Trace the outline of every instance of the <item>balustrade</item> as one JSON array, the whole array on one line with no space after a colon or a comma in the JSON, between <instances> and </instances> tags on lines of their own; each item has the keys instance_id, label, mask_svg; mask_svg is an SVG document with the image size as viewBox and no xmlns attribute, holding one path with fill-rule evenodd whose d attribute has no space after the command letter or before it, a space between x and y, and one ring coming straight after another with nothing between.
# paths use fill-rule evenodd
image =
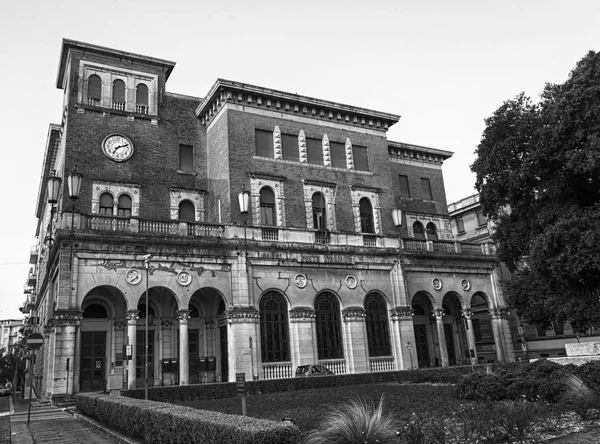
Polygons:
<instances>
[{"instance_id":1,"label":"balustrade","mask_svg":"<svg viewBox=\"0 0 600 444\"><path fill-rule=\"evenodd\" d=\"M278 362L276 363L266 363L262 364L263 379L272 379L289 378L293 377L292 368L292 362Z\"/></svg>"},{"instance_id":2,"label":"balustrade","mask_svg":"<svg viewBox=\"0 0 600 444\"><path fill-rule=\"evenodd\" d=\"M391 371L395 370L394 365L394 357L373 357L369 359L370 365L370 372L376 372Z\"/></svg>"},{"instance_id":3,"label":"balustrade","mask_svg":"<svg viewBox=\"0 0 600 444\"><path fill-rule=\"evenodd\" d=\"M444 252L448 252L452 253L456 252L456 248L454 242L443 241L437 240L433 240L435 241L432 241L434 251Z\"/></svg>"},{"instance_id":4,"label":"balustrade","mask_svg":"<svg viewBox=\"0 0 600 444\"><path fill-rule=\"evenodd\" d=\"M113 100L112 103L112 109L122 111L126 110L125 109L125 102Z\"/></svg>"},{"instance_id":5,"label":"balustrade","mask_svg":"<svg viewBox=\"0 0 600 444\"><path fill-rule=\"evenodd\" d=\"M461 243L462 252L466 254L471 254L482 255L483 253L482 248L482 244L472 243Z\"/></svg>"},{"instance_id":6,"label":"balustrade","mask_svg":"<svg viewBox=\"0 0 600 444\"><path fill-rule=\"evenodd\" d=\"M278 228L270 227L261 227L261 230L262 240L275 240L275 241L279 240L279 230Z\"/></svg>"},{"instance_id":7,"label":"balustrade","mask_svg":"<svg viewBox=\"0 0 600 444\"><path fill-rule=\"evenodd\" d=\"M345 359L335 359L333 360L319 360L319 364L324 366L330 370L335 374L346 374L346 363Z\"/></svg>"},{"instance_id":8,"label":"balustrade","mask_svg":"<svg viewBox=\"0 0 600 444\"><path fill-rule=\"evenodd\" d=\"M224 231L224 227L221 225L214 225L202 223L187 223L189 236L214 237L223 237Z\"/></svg>"},{"instance_id":9,"label":"balustrade","mask_svg":"<svg viewBox=\"0 0 600 444\"><path fill-rule=\"evenodd\" d=\"M423 239L404 239L403 242L403 250L422 251L427 251L427 241Z\"/></svg>"},{"instance_id":10,"label":"balustrade","mask_svg":"<svg viewBox=\"0 0 600 444\"><path fill-rule=\"evenodd\" d=\"M121 218L106 216L89 216L86 221L86 228L97 231L129 232L130 232L130 218Z\"/></svg>"},{"instance_id":11,"label":"balustrade","mask_svg":"<svg viewBox=\"0 0 600 444\"><path fill-rule=\"evenodd\" d=\"M363 235L363 246L372 247L376 247L377 245L377 236L373 235Z\"/></svg>"},{"instance_id":12,"label":"balustrade","mask_svg":"<svg viewBox=\"0 0 600 444\"><path fill-rule=\"evenodd\" d=\"M139 233L149 234L172 235L179 235L179 221L168 221L146 220L139 220Z\"/></svg>"}]
</instances>

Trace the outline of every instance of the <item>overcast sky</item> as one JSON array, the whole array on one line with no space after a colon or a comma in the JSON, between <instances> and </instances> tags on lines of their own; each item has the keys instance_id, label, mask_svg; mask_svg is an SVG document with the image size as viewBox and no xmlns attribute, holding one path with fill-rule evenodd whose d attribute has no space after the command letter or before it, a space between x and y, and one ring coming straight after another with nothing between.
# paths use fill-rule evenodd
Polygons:
<instances>
[{"instance_id":1,"label":"overcast sky","mask_svg":"<svg viewBox=\"0 0 600 444\"><path fill-rule=\"evenodd\" d=\"M505 101L523 91L537 99L546 82L563 83L572 67L591 49L600 50L600 1L484 0L381 1L271 0L238 1L124 0L87 1L5 0L0 2L0 84L4 88L0 110L3 160L0 175L4 203L0 229L0 318L22 318L18 308L23 304L30 246L35 243L36 219L34 215L48 124L61 122L62 92L55 87L62 37L175 61L177 65L167 84L167 91L203 97L218 77L337 102L402 115L401 121L388 132L389 139L452 151L455 155L443 164L448 203L473 194L474 177L469 169L487 117Z\"/></svg>"}]
</instances>

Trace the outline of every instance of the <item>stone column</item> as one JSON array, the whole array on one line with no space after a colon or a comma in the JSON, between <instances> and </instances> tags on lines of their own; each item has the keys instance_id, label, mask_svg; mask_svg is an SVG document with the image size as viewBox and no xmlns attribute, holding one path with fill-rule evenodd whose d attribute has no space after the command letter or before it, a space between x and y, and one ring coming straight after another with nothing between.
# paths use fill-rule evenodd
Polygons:
<instances>
[{"instance_id":1,"label":"stone column","mask_svg":"<svg viewBox=\"0 0 600 444\"><path fill-rule=\"evenodd\" d=\"M136 387L136 334L137 329L136 324L138 317L139 310L130 310L126 312L127 324L127 338L126 345L131 345L132 358L127 361L127 389L135 389Z\"/></svg>"},{"instance_id":2,"label":"stone column","mask_svg":"<svg viewBox=\"0 0 600 444\"><path fill-rule=\"evenodd\" d=\"M292 377L297 366L312 362L317 362L318 356L315 346L316 342L315 329L315 310L311 307L296 307L289 311L290 324L291 328L290 334L290 338L292 358Z\"/></svg>"},{"instance_id":3,"label":"stone column","mask_svg":"<svg viewBox=\"0 0 600 444\"><path fill-rule=\"evenodd\" d=\"M475 333L474 333L472 320L473 310L471 309L462 310L462 314L465 319L467 327L467 339L469 350L470 361L473 366L478 363L476 344ZM473 350L473 355L471 355L470 350Z\"/></svg>"},{"instance_id":4,"label":"stone column","mask_svg":"<svg viewBox=\"0 0 600 444\"><path fill-rule=\"evenodd\" d=\"M245 372L247 380L253 380L253 375L257 375L259 379L261 378L259 349L260 336L258 335L260 318L260 312L253 307L246 307L234 306L227 311L226 315L228 326L228 354L229 360L228 375L229 381L233 381L235 377L235 373ZM250 347L250 338L252 338L252 347Z\"/></svg>"},{"instance_id":5,"label":"stone column","mask_svg":"<svg viewBox=\"0 0 600 444\"><path fill-rule=\"evenodd\" d=\"M501 328L501 320L503 309L494 309L490 312L493 335L496 349L497 360L500 362L505 362L505 357L504 346Z\"/></svg>"},{"instance_id":6,"label":"stone column","mask_svg":"<svg viewBox=\"0 0 600 444\"><path fill-rule=\"evenodd\" d=\"M367 344L365 318L366 316L364 308L359 306L346 307L342 312L345 334L345 346L348 369L348 373L360 373L370 371Z\"/></svg>"},{"instance_id":7,"label":"stone column","mask_svg":"<svg viewBox=\"0 0 600 444\"><path fill-rule=\"evenodd\" d=\"M180 355L179 364L179 385L189 385L189 354L188 323L190 310L178 310L177 315L179 322L179 357Z\"/></svg>"},{"instance_id":8,"label":"stone column","mask_svg":"<svg viewBox=\"0 0 600 444\"><path fill-rule=\"evenodd\" d=\"M77 312L68 310L58 310L55 312L56 332L55 341L54 380L52 384L53 388L53 397L63 398L69 393L73 393L74 373L74 365L76 358L75 347L77 331L81 319ZM69 369L67 372L67 359L69 359Z\"/></svg>"},{"instance_id":9,"label":"stone column","mask_svg":"<svg viewBox=\"0 0 600 444\"><path fill-rule=\"evenodd\" d=\"M395 357L395 369L402 370L418 368L418 361L416 353L416 348L412 315L413 309L409 306L396 306L391 311L391 330L393 353Z\"/></svg>"},{"instance_id":10,"label":"stone column","mask_svg":"<svg viewBox=\"0 0 600 444\"><path fill-rule=\"evenodd\" d=\"M449 367L449 361L447 349L443 319L444 313L443 309L437 309L434 313L436 319L436 323L438 335L439 346L441 359L441 363L442 367Z\"/></svg>"}]
</instances>

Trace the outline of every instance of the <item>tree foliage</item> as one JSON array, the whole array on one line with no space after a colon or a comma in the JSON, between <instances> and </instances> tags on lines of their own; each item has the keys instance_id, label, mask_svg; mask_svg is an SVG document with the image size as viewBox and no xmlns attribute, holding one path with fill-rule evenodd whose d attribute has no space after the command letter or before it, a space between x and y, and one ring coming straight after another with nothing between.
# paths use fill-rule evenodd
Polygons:
<instances>
[{"instance_id":1,"label":"tree foliage","mask_svg":"<svg viewBox=\"0 0 600 444\"><path fill-rule=\"evenodd\" d=\"M477 157L471 168L476 174L476 187L480 194L484 214L495 224L494 238L499 244L499 257L512 272L512 279L504 285L510 301L528 322L548 328L553 320L569 321L578 332L600 327L600 53L591 51L574 67L564 84L546 84L539 103L534 103L522 93L512 100L507 101L487 119L481 142L476 150Z\"/></svg>"}]
</instances>

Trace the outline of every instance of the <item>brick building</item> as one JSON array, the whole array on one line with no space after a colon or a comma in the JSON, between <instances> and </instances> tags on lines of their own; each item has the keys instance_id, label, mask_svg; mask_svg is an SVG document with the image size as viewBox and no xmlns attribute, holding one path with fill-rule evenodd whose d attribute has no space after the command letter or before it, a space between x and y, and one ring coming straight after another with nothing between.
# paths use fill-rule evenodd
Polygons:
<instances>
[{"instance_id":1,"label":"brick building","mask_svg":"<svg viewBox=\"0 0 600 444\"><path fill-rule=\"evenodd\" d=\"M503 304L494 275L494 248L453 240L441 168L451 152L386 140L386 131L400 116L227 80L218 79L203 98L167 93L166 83L176 63L64 39L56 86L64 90L62 123L50 126L36 211L39 243L34 262L31 313L46 339L37 367L40 394L57 398L68 392L142 386L144 382L145 331L148 321L148 385L188 384L233 380L239 371L263 379L293 376L297 365L319 362L337 373L368 372L478 362L470 308L473 300L484 303L489 315L484 326L494 334L492 360L515 360ZM70 200L68 182L83 175L79 198ZM239 195L249 203L248 213L240 211ZM52 204L51 183L60 194Z\"/></svg>"}]
</instances>

